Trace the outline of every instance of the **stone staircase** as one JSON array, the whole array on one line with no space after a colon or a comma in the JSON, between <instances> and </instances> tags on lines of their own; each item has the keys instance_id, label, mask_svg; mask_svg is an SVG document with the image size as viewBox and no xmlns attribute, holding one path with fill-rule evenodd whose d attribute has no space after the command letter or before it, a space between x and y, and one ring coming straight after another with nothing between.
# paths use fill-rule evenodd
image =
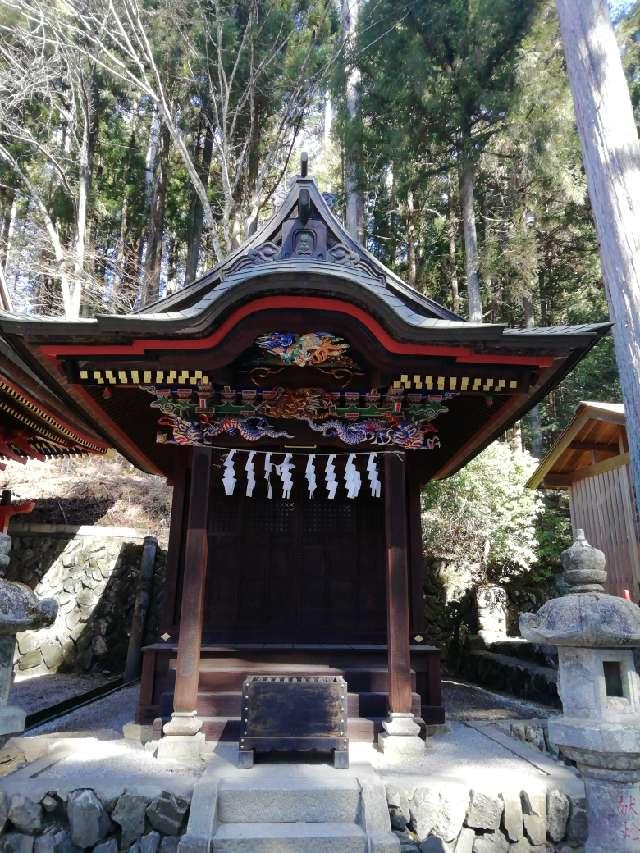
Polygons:
<instances>
[{"instance_id":1,"label":"stone staircase","mask_svg":"<svg viewBox=\"0 0 640 853\"><path fill-rule=\"evenodd\" d=\"M332 779L327 787L326 780L309 778L294 767L294 772L287 772L288 779L272 773L255 780L222 780L218 790L218 826L213 841L213 850L222 853L238 853L251 850L257 853L317 853L367 853L367 841L365 831L357 824L360 802L360 791L356 780L350 777L343 781Z\"/></svg>"},{"instance_id":2,"label":"stone staircase","mask_svg":"<svg viewBox=\"0 0 640 853\"><path fill-rule=\"evenodd\" d=\"M251 770L221 770L215 757L194 792L188 829L177 853L196 853L207 850L217 853L399 853L399 841L391 832L384 787L378 777L368 770L361 779L356 773L317 764L306 765L288 764L257 765Z\"/></svg>"}]
</instances>

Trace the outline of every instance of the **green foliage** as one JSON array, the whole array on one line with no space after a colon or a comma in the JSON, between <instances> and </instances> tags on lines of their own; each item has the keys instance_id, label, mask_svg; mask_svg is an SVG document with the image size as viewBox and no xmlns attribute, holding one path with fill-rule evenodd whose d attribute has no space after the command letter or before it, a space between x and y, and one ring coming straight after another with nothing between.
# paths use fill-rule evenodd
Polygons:
<instances>
[{"instance_id":1,"label":"green foliage","mask_svg":"<svg viewBox=\"0 0 640 853\"><path fill-rule=\"evenodd\" d=\"M455 475L447 479L429 483L423 493L423 529L427 554L474 566L478 581L485 578L503 579L530 569L537 562L537 525L545 507L539 492L525 488L525 483L536 467L536 460L526 451L515 450L503 442L495 442Z\"/></svg>"}]
</instances>

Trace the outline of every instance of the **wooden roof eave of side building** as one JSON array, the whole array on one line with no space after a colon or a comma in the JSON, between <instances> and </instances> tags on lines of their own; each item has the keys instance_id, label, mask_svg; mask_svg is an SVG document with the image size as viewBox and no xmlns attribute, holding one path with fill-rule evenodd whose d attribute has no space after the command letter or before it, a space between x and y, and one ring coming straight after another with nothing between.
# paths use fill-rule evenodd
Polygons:
<instances>
[{"instance_id":1,"label":"wooden roof eave of side building","mask_svg":"<svg viewBox=\"0 0 640 853\"><path fill-rule=\"evenodd\" d=\"M626 435L626 424L623 405L584 400L578 406L574 417L544 457L526 484L528 488L557 489L568 489L575 482L619 467L629 463L628 445Z\"/></svg>"},{"instance_id":2,"label":"wooden roof eave of side building","mask_svg":"<svg viewBox=\"0 0 640 853\"><path fill-rule=\"evenodd\" d=\"M110 446L83 420L78 418L38 377L23 360L19 358L6 341L0 338L0 407L4 419L10 424L13 437L2 434L2 456L23 462L29 457L41 459L46 457L82 453L104 453ZM10 442L16 443L19 453L9 447Z\"/></svg>"}]
</instances>

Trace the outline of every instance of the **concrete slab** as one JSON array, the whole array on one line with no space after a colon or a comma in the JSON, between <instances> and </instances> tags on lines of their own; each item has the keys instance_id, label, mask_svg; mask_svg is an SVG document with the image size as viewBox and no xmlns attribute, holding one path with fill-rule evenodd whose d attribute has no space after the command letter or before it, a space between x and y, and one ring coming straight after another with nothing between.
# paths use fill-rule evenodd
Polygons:
<instances>
[{"instance_id":1,"label":"concrete slab","mask_svg":"<svg viewBox=\"0 0 640 853\"><path fill-rule=\"evenodd\" d=\"M473 725L453 721L448 733L429 739L425 756L417 760L407 757L398 762L382 761L380 756L374 756L374 766L385 782L394 782L410 790L428 781L431 787L439 781L481 788L485 791L497 794L507 790L520 790L524 788L542 792L551 786L577 794L585 789L575 770L555 760L531 755L529 750L525 753L519 742L491 729L482 729Z\"/></svg>"}]
</instances>

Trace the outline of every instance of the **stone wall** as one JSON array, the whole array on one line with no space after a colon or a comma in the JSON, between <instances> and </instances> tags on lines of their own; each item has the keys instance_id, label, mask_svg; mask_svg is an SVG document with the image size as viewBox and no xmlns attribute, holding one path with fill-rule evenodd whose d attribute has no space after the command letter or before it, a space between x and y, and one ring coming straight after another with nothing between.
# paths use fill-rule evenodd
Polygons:
<instances>
[{"instance_id":1,"label":"stone wall","mask_svg":"<svg viewBox=\"0 0 640 853\"><path fill-rule=\"evenodd\" d=\"M91 671L122 672L125 662L144 536L143 532L134 529L85 526L80 527L42 524L15 524L8 529L12 539L11 561L6 574L7 579L26 583L39 597L54 597L60 604L55 624L44 630L23 632L17 635L16 672L32 675L58 671ZM146 625L145 642L156 637L166 566L166 553L159 548L157 553L151 605Z\"/></svg>"},{"instance_id":2,"label":"stone wall","mask_svg":"<svg viewBox=\"0 0 640 853\"><path fill-rule=\"evenodd\" d=\"M127 851L131 853L175 853L181 836L186 830L190 801L166 791L154 798L138 793L126 792L114 799L102 799L92 788L82 788L61 795L49 792L40 800L34 800L17 793L11 797L0 791L0 851L8 853L71 853L82 849L108 853Z\"/></svg>"},{"instance_id":3,"label":"stone wall","mask_svg":"<svg viewBox=\"0 0 640 853\"><path fill-rule=\"evenodd\" d=\"M397 784L388 784L386 788L392 828L400 840L402 853L552 853L575 853L582 850L587 837L587 817L585 796L571 796L555 788L545 791L506 791L502 793L472 789L453 783L445 785L440 782L431 787L427 785L408 790Z\"/></svg>"}]
</instances>

